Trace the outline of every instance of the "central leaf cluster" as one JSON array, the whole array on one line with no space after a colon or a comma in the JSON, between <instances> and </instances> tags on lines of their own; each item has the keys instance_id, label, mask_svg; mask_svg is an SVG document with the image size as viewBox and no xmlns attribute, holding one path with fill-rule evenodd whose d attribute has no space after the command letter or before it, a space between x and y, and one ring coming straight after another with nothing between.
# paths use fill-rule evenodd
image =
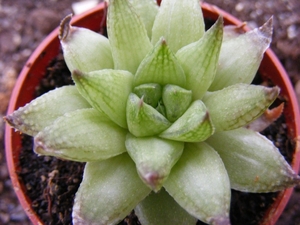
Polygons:
<instances>
[{"instance_id":1,"label":"central leaf cluster","mask_svg":"<svg viewBox=\"0 0 300 225\"><path fill-rule=\"evenodd\" d=\"M127 121L130 132L136 136L146 136L157 135L162 128L167 128L180 117L181 117L191 104L192 100L192 91L188 90L176 85L166 85L162 87L161 85L153 83L146 84L140 85L134 88L133 93L131 93L127 103L128 110L127 111ZM144 129L144 127L139 127L133 128L132 124L136 123L141 125L146 122L151 122L156 123L158 127L155 127L155 130L149 130L149 133L140 134L139 130ZM137 110L132 110L135 106ZM144 112L148 116L143 115ZM149 120L147 121L141 121L143 120ZM166 127L167 123L169 125ZM170 122L169 124L167 120Z\"/></svg>"}]
</instances>

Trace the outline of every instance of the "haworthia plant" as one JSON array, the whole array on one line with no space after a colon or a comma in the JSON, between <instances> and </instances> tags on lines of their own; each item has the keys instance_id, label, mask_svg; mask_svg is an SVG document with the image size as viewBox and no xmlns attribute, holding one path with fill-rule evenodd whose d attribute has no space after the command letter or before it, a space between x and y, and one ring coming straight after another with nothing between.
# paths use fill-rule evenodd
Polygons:
<instances>
[{"instance_id":1,"label":"haworthia plant","mask_svg":"<svg viewBox=\"0 0 300 225\"><path fill-rule=\"evenodd\" d=\"M87 162L80 187L75 197L73 209L73 224L116 224L134 209L143 225L152 224L195 224L197 220L214 225L229 225L230 189L248 192L274 192L299 184L300 180L271 141L256 132L245 128L264 113L279 95L280 88L255 85L251 83L265 51L270 45L272 33L272 18L261 27L248 32L235 32L234 28L224 29L222 15L211 28L205 32L203 15L198 0L163 0L160 8L153 0L109 0L107 19L108 38L87 29L70 25L71 16L67 16L61 23L59 37L66 62L76 85L56 89L38 98L4 118L16 130L34 136L34 151L41 155L48 155L70 160Z\"/></svg>"}]
</instances>

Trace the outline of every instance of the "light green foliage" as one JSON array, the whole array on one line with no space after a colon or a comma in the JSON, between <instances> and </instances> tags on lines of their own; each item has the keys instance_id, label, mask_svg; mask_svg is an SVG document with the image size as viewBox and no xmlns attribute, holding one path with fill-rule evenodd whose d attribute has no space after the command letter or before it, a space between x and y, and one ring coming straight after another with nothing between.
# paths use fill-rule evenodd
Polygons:
<instances>
[{"instance_id":1,"label":"light green foliage","mask_svg":"<svg viewBox=\"0 0 300 225\"><path fill-rule=\"evenodd\" d=\"M269 192L278 191L299 184L299 178L280 154L278 149L265 137L243 127L264 113L278 96L280 88L250 85L265 51L271 42L272 28L272 18L260 28L247 32L239 32L234 28L223 28L223 20L221 16L208 31L204 32L204 22L199 0L163 0L160 8L151 0L109 0L107 18L108 38L86 29L70 26L71 15L65 18L60 26L60 39L66 62L71 71L75 86L62 87L40 97L4 118L8 123L21 132L34 136L35 153L71 160L87 162L80 187L76 195L73 210L73 224L116 224L134 209L143 224L195 224L197 219L212 225L230 225L229 213L231 188L241 191L254 192Z\"/></svg>"}]
</instances>

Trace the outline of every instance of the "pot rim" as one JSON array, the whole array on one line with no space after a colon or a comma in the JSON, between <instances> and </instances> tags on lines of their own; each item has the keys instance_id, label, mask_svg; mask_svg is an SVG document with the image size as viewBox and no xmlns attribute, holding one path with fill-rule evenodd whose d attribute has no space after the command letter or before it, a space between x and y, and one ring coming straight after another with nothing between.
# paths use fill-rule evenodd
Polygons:
<instances>
[{"instance_id":1,"label":"pot rim","mask_svg":"<svg viewBox=\"0 0 300 225\"><path fill-rule=\"evenodd\" d=\"M39 79L34 76L33 69L36 63L33 63L37 60L44 60L46 64L43 70L39 70L38 72L43 74L49 61L49 58L56 56L59 52L59 44L58 35L59 29L57 28L43 40L30 57L23 68L18 78L12 93L7 112L8 114L13 112L14 110L28 102L27 100L19 101L17 99L20 94L20 88L25 81L29 76L34 82L33 86L37 86ZM292 162L292 168L297 172L299 171L300 153L300 120L298 102L291 83L285 70L271 49L268 49L265 54L262 64L272 62L276 66L273 68L274 72L283 74L277 83L281 85L285 84L282 89L282 93L285 98L289 100L287 107L285 105L285 111L290 108L291 112L285 115L289 121L288 125L293 127L289 134L295 138L295 153ZM25 190L24 184L19 181L18 174L19 168L17 155L19 154L21 146L20 145L20 138L7 123L5 126L5 139L6 159L13 188L19 200L19 201L32 223L36 225L41 225L43 223L31 207L29 199L22 190ZM293 189L292 187L281 192L267 214L269 214L261 224L275 224L285 207L292 193ZM216 20L219 14L223 16L225 25L230 24L240 25L242 22L233 16L213 5L206 3L201 3L204 17L210 17ZM103 11L105 16L106 10L106 4L103 2L94 8L82 14L74 16L72 19L72 24L83 27L87 20L94 18L102 19L99 12ZM44 57L45 49L47 49L47 54L50 50L49 56ZM92 29L100 28L100 24L96 24ZM259 71L265 73L266 68L260 68ZM18 142L17 151L13 146ZM246 26L245 30L250 30ZM23 87L23 92L27 89ZM56 45L56 48L51 47ZM293 118L292 122L290 118Z\"/></svg>"}]
</instances>

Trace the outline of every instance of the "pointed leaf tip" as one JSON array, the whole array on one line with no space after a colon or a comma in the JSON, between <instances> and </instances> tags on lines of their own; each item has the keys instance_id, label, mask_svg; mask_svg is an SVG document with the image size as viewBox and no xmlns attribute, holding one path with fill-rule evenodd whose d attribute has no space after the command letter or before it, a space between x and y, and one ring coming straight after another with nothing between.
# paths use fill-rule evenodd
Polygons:
<instances>
[{"instance_id":1,"label":"pointed leaf tip","mask_svg":"<svg viewBox=\"0 0 300 225\"><path fill-rule=\"evenodd\" d=\"M161 85L172 84L184 87L186 83L186 78L183 70L177 59L167 44L167 42L161 37L152 51L148 53L139 66L136 74L134 78L134 85L136 86L141 84L150 83L157 83Z\"/></svg>"},{"instance_id":2,"label":"pointed leaf tip","mask_svg":"<svg viewBox=\"0 0 300 225\"><path fill-rule=\"evenodd\" d=\"M186 77L186 87L193 91L193 99L201 99L208 89L213 81L215 76L218 63L219 56L222 43L223 31L223 18L219 17L216 23L206 32L202 38L197 41L190 44L180 49L176 54L176 56L182 67L185 73Z\"/></svg>"},{"instance_id":3,"label":"pointed leaf tip","mask_svg":"<svg viewBox=\"0 0 300 225\"><path fill-rule=\"evenodd\" d=\"M278 96L280 92L280 88L277 86L269 88L265 88L265 94L268 100L270 101L274 101L274 99Z\"/></svg>"},{"instance_id":4,"label":"pointed leaf tip","mask_svg":"<svg viewBox=\"0 0 300 225\"><path fill-rule=\"evenodd\" d=\"M60 25L59 33L59 37L64 56L65 61L70 71L72 71L75 69L80 69L81 71L88 72L102 69L113 68L114 66L110 44L109 40L104 36L89 29L81 27L71 26L70 23L72 16L71 14L64 19L63 19ZM94 50L97 49L97 51Z\"/></svg>"},{"instance_id":5,"label":"pointed leaf tip","mask_svg":"<svg viewBox=\"0 0 300 225\"><path fill-rule=\"evenodd\" d=\"M167 129L158 136L163 138L177 141L192 142L201 142L205 140L214 133L214 127L210 119L209 113L208 113L207 109L204 104L201 100L198 100L193 102L183 115L178 119Z\"/></svg>"},{"instance_id":6,"label":"pointed leaf tip","mask_svg":"<svg viewBox=\"0 0 300 225\"><path fill-rule=\"evenodd\" d=\"M264 24L260 27L258 29L262 35L266 37L268 39L272 36L273 30L273 16L271 16L269 20Z\"/></svg>"},{"instance_id":7,"label":"pointed leaf tip","mask_svg":"<svg viewBox=\"0 0 300 225\"><path fill-rule=\"evenodd\" d=\"M59 36L58 36L61 41L64 41L67 37L69 33L69 31L71 27L70 22L72 18L73 14L70 14L64 18L61 22L59 28Z\"/></svg>"},{"instance_id":8,"label":"pointed leaf tip","mask_svg":"<svg viewBox=\"0 0 300 225\"><path fill-rule=\"evenodd\" d=\"M129 131L137 137L140 137L156 135L168 128L171 124L166 118L155 109L151 106L144 102L135 94L131 93L128 98L127 102L126 113L126 117Z\"/></svg>"},{"instance_id":9,"label":"pointed leaf tip","mask_svg":"<svg viewBox=\"0 0 300 225\"><path fill-rule=\"evenodd\" d=\"M126 116L126 101L129 94L132 90L132 84L133 76L129 71L121 70L104 69L102 70L94 71L87 73L82 73L85 75L81 77L81 73L77 71L73 77L74 81L79 92L90 103L93 107L101 112L103 112L113 121L120 126L127 129Z\"/></svg>"},{"instance_id":10,"label":"pointed leaf tip","mask_svg":"<svg viewBox=\"0 0 300 225\"><path fill-rule=\"evenodd\" d=\"M180 142L172 141L154 137L138 138L128 133L125 144L128 153L131 157L135 163L137 168L138 173L142 181L149 187L156 192L160 190L164 182L167 178L172 168L181 156L184 147L184 143Z\"/></svg>"},{"instance_id":11,"label":"pointed leaf tip","mask_svg":"<svg viewBox=\"0 0 300 225\"><path fill-rule=\"evenodd\" d=\"M72 76L75 76L79 78L84 76L84 72L81 71L77 69L75 69L74 71L73 69Z\"/></svg>"},{"instance_id":12,"label":"pointed leaf tip","mask_svg":"<svg viewBox=\"0 0 300 225\"><path fill-rule=\"evenodd\" d=\"M272 19L271 19L262 26L262 27L251 30L245 33L240 34L237 32L232 32L232 28L229 30L225 28L225 32L224 39L222 44L216 76L213 82L209 88L210 91L214 91L223 89L225 87L238 83L246 83L250 84L255 76L260 64L263 57L264 52L268 49L272 39Z\"/></svg>"}]
</instances>

